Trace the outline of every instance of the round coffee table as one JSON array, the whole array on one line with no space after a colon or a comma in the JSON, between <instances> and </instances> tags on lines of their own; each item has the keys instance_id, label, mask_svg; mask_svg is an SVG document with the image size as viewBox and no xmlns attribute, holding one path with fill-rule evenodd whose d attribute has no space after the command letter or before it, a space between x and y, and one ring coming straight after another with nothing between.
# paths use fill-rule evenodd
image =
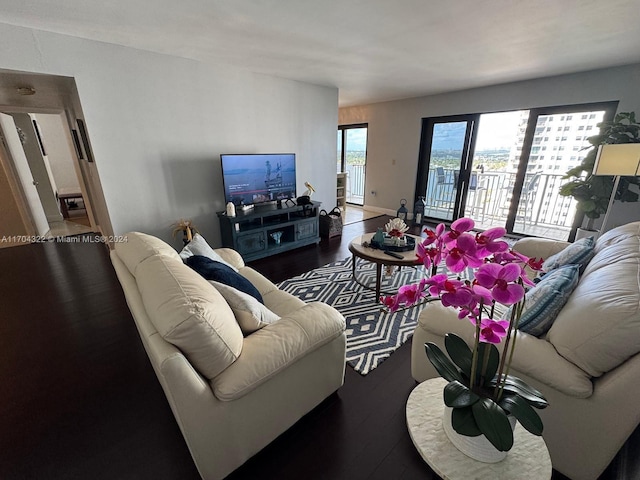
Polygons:
<instances>
[{"instance_id":1,"label":"round coffee table","mask_svg":"<svg viewBox=\"0 0 640 480\"><path fill-rule=\"evenodd\" d=\"M518 423L514 431L514 445L505 459L498 463L488 464L477 461L460 452L449 440L442 426L442 420L444 408L443 397L443 389L447 382L441 378L434 378L419 384L411 393L408 399L406 408L407 424L412 441L426 463L441 477L446 480L488 479L493 480L508 480L512 479L533 480L550 480L552 473L552 466L548 450L543 438L529 433Z\"/></svg>"},{"instance_id":2,"label":"round coffee table","mask_svg":"<svg viewBox=\"0 0 640 480\"><path fill-rule=\"evenodd\" d=\"M352 254L352 275L354 280L360 285L368 289L375 290L376 296L376 302L380 301L381 280L382 268L383 265L394 266L415 266L417 257L414 250L402 252L392 252L401 256L401 258L396 258L385 253L384 250L363 246L363 243L369 243L376 232L371 232L359 236L352 239L349 245L349 250ZM360 281L356 274L356 258L360 258L376 264L376 277L375 288ZM407 234L404 235L411 237L416 241L416 245L423 240L421 237Z\"/></svg>"}]
</instances>

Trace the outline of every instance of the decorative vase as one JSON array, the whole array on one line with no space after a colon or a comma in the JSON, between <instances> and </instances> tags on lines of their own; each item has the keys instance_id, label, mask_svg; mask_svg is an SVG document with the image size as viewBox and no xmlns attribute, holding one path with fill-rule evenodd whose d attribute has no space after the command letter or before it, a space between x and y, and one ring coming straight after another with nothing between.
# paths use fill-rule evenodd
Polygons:
<instances>
[{"instance_id":1,"label":"decorative vase","mask_svg":"<svg viewBox=\"0 0 640 480\"><path fill-rule=\"evenodd\" d=\"M451 442L456 448L469 457L484 463L496 463L501 461L506 457L508 452L503 452L496 449L483 434L473 437L461 435L454 430L451 422L452 408L445 405L442 424L444 431ZM510 422L512 429L515 429L516 422L516 418L509 414L508 418Z\"/></svg>"}]
</instances>

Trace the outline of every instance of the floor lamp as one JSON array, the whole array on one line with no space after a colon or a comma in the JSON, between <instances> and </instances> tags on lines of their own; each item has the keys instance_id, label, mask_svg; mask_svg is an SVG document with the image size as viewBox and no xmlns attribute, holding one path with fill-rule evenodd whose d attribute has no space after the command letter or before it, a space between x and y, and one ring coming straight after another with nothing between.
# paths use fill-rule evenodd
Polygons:
<instances>
[{"instance_id":1,"label":"floor lamp","mask_svg":"<svg viewBox=\"0 0 640 480\"><path fill-rule=\"evenodd\" d=\"M612 192L604 219L601 228L601 232L605 233L607 223L615 198L621 176L640 176L640 143L632 144L611 144L599 146L593 170L593 175L613 175L615 179Z\"/></svg>"}]
</instances>

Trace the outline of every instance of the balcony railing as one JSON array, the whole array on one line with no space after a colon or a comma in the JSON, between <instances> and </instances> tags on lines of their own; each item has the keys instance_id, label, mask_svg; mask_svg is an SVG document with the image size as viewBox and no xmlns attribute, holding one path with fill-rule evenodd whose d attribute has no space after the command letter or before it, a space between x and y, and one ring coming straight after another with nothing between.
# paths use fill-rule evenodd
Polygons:
<instances>
[{"instance_id":1,"label":"balcony railing","mask_svg":"<svg viewBox=\"0 0 640 480\"><path fill-rule=\"evenodd\" d=\"M535 173L527 173L517 210L514 232L524 234L562 240L567 240L574 219L576 202L572 197L559 196L559 188L564 181L561 174ZM485 229L494 226L504 226L506 222L512 200L512 194L516 174L512 172L495 172L487 171L483 173L472 173L466 204L465 215L473 218L479 228ZM456 193L457 173L452 170L431 169L427 186L425 216L452 220L454 202Z\"/></svg>"},{"instance_id":2,"label":"balcony railing","mask_svg":"<svg viewBox=\"0 0 640 480\"><path fill-rule=\"evenodd\" d=\"M354 165L346 164L346 170L348 174L347 179L347 192L346 199L348 203L352 203L360 205L364 205L365 181L365 165Z\"/></svg>"}]
</instances>

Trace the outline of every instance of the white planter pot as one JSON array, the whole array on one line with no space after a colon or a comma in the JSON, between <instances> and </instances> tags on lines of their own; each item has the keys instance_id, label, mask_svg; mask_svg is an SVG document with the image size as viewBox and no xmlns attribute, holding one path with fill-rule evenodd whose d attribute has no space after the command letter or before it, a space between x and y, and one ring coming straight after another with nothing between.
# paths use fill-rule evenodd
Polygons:
<instances>
[{"instance_id":1,"label":"white planter pot","mask_svg":"<svg viewBox=\"0 0 640 480\"><path fill-rule=\"evenodd\" d=\"M443 419L443 428L447 436L454 446L463 453L471 458L484 463L496 463L501 461L507 456L508 452L501 452L494 447L484 435L473 437L466 436L458 434L453 428L451 422L452 408L445 405ZM508 417L511 424L512 430L515 429L516 419L510 415Z\"/></svg>"},{"instance_id":2,"label":"white planter pot","mask_svg":"<svg viewBox=\"0 0 640 480\"><path fill-rule=\"evenodd\" d=\"M582 238L593 236L596 241L600 233L598 230L585 230L587 229L578 228L576 232L575 241L579 240Z\"/></svg>"}]
</instances>

